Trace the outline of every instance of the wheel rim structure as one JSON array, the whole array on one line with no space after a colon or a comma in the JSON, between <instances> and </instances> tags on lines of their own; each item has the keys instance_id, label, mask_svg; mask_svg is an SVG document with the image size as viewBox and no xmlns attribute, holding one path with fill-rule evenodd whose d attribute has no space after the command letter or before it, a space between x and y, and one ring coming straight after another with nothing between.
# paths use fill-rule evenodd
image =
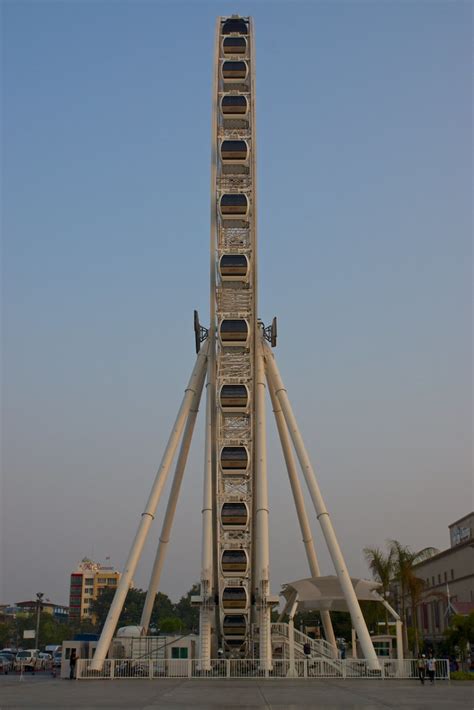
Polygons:
<instances>
[{"instance_id":1,"label":"wheel rim structure","mask_svg":"<svg viewBox=\"0 0 474 710\"><path fill-rule=\"evenodd\" d=\"M222 407L218 398L214 407L213 535L214 541L214 597L217 606L215 619L218 644L228 656L248 656L251 652L250 631L253 623L252 602L255 598L253 527L255 396L255 369L257 321L257 249L255 84L255 53L253 21L250 17L220 17L216 25L213 105L211 211L211 333L216 334L210 348L215 352L215 393L229 385L245 386L247 393L246 406L238 411ZM246 524L242 526L230 526L222 518L222 512L229 503L244 503L248 512ZM243 468L227 468L222 465L222 451L230 451L243 446L248 454L248 465ZM223 567L222 560L228 550L244 551L248 560L245 569L231 574ZM230 257L246 257L247 268L241 271L242 278L225 278L219 265L231 261ZM234 609L224 606L225 589L244 589L241 606ZM247 338L238 333L244 330L243 322L248 324ZM230 617L234 613L239 623L234 626ZM229 112L228 105L239 107ZM226 333L223 338L221 325Z\"/></svg>"}]
</instances>

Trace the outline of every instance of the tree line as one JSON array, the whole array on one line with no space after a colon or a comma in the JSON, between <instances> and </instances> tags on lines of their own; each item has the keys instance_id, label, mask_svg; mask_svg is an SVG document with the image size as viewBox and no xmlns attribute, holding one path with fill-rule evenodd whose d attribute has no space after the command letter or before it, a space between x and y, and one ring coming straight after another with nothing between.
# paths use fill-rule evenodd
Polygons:
<instances>
[{"instance_id":1,"label":"tree line","mask_svg":"<svg viewBox=\"0 0 474 710\"><path fill-rule=\"evenodd\" d=\"M97 599L90 604L94 620L86 618L76 622L72 621L66 622L57 620L50 614L44 611L40 613L39 642L40 647L51 644L61 644L64 640L71 639L76 635L82 633L100 633L104 624L115 593L115 588L109 587L103 590ZM198 632L199 624L199 609L191 606L191 596L199 592L199 585L195 584L177 603L173 603L167 595L159 592L156 596L151 617L150 628L155 634L175 632L182 633ZM0 623L0 647L32 648L37 646L36 639L23 639L23 631L36 628L36 613L19 612L15 617L5 617ZM117 627L139 624L147 593L141 589L131 588L128 592Z\"/></svg>"}]
</instances>

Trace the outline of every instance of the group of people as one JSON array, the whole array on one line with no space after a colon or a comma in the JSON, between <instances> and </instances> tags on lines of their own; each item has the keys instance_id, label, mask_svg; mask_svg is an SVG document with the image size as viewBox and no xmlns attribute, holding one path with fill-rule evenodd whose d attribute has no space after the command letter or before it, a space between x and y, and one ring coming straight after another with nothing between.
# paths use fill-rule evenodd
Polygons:
<instances>
[{"instance_id":1,"label":"group of people","mask_svg":"<svg viewBox=\"0 0 474 710\"><path fill-rule=\"evenodd\" d=\"M418 676L422 685L426 682L424 681L427 675L432 685L434 683L436 668L436 661L431 651L426 659L426 655L419 652L417 662Z\"/></svg>"}]
</instances>

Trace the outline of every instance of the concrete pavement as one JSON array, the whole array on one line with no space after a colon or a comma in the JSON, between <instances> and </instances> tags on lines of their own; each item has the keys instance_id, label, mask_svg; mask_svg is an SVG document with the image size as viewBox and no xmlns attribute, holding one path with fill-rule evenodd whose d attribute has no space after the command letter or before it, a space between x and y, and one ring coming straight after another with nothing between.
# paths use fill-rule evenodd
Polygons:
<instances>
[{"instance_id":1,"label":"concrete pavement","mask_svg":"<svg viewBox=\"0 0 474 710\"><path fill-rule=\"evenodd\" d=\"M108 708L139 710L214 710L222 708L226 710L248 709L257 710L300 710L311 708L327 710L372 710L380 708L389 708L445 710L472 710L474 703L474 683L439 681L433 688L428 684L422 687L417 681L365 680L333 680L311 679L294 681L290 680L248 680L164 679L156 680L138 679L107 681L70 681L41 676L25 676L21 682L18 676L0 676L0 710L19 708L26 710L53 710L75 708L83 710L101 710Z\"/></svg>"}]
</instances>

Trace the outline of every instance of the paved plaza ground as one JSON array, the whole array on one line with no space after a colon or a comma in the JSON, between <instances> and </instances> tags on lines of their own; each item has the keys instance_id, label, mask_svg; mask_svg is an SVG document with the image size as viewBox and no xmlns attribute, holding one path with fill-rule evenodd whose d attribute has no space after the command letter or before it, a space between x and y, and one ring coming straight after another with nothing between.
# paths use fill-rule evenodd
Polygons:
<instances>
[{"instance_id":1,"label":"paved plaza ground","mask_svg":"<svg viewBox=\"0 0 474 710\"><path fill-rule=\"evenodd\" d=\"M324 710L371 710L382 708L453 710L471 710L474 706L474 683L439 681L433 688L429 685L421 686L417 681L343 680L212 680L162 679L158 680L74 681L55 679L48 676L25 676L21 682L17 675L0 676L0 710L19 708L31 710L80 708L84 710L100 710L107 708L149 710L205 710L209 709L298 710L313 708Z\"/></svg>"}]
</instances>

